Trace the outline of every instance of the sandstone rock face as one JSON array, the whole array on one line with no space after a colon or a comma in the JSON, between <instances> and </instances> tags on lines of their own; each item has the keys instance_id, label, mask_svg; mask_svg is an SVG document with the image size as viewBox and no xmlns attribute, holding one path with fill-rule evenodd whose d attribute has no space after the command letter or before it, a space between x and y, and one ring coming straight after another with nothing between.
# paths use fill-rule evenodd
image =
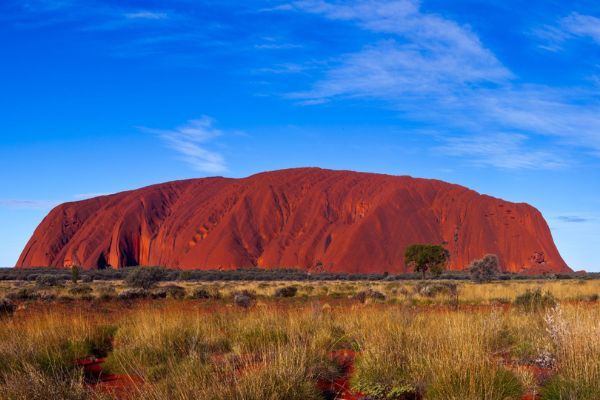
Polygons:
<instances>
[{"instance_id":1,"label":"sandstone rock face","mask_svg":"<svg viewBox=\"0 0 600 400\"><path fill-rule=\"evenodd\" d=\"M172 182L57 206L40 224L22 253L16 267L52 266L57 267L82 266L86 268L159 265L171 268L192 269L228 269L258 266L268 268L289 267L342 272L408 272L403 260L405 247L417 243L443 244L451 254L450 270L462 270L473 260L490 253L498 254L503 270L515 272L571 272L555 246L549 229L541 213L530 205L510 203L441 181L375 174L303 168L262 173L244 179L208 178Z\"/></svg>"}]
</instances>

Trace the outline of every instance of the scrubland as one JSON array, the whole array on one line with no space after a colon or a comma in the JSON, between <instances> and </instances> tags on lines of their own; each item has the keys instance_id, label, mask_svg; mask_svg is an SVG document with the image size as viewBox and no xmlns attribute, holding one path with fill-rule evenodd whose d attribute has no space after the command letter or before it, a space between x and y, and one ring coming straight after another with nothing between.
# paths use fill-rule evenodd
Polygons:
<instances>
[{"instance_id":1,"label":"scrubland","mask_svg":"<svg viewBox=\"0 0 600 400\"><path fill-rule=\"evenodd\" d=\"M118 296L130 290L123 282L64 283L59 286L40 287L32 283L0 282L0 298L7 296L16 309L0 316L0 399L209 399L270 400L331 399L352 396L374 399L492 400L525 399L600 399L600 361L600 282L593 280L495 282L486 284L406 281L398 282L163 282L137 296ZM77 361L96 357L104 360L100 374L92 374ZM351 365L339 362L335 355L342 350L352 355ZM277 289L294 285L295 290L275 297ZM540 295L514 301L529 290ZM243 304L235 300L242 293L251 299ZM115 378L112 384L101 376Z\"/></svg>"}]
</instances>

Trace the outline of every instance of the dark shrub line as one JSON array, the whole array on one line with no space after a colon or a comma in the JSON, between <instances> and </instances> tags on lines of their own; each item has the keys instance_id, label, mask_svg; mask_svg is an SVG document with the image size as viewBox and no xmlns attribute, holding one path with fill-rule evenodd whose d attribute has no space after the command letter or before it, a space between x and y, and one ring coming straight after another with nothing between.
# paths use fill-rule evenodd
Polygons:
<instances>
[{"instance_id":1,"label":"dark shrub line","mask_svg":"<svg viewBox=\"0 0 600 400\"><path fill-rule=\"evenodd\" d=\"M108 268L100 270L78 270L79 278L84 283L95 281L127 280L131 274L140 274L140 270L152 270L156 281L255 281L330 281L334 280L355 281L392 281L415 280L421 278L421 274L412 273L393 275L385 273L380 274L354 273L336 273L330 272L312 273L297 269L270 269L248 268L232 270L180 270L157 267L126 267L117 269ZM40 282L43 286L63 283L72 280L72 270L68 268L61 269L45 268L29 268L25 269L5 268L0 268L0 281L7 280L16 280ZM498 280L530 280L535 279L542 280L565 279L600 279L600 273L576 274L561 274L527 275L512 273L501 273L494 277ZM447 271L432 280L468 280L472 278L471 274L467 271Z\"/></svg>"}]
</instances>

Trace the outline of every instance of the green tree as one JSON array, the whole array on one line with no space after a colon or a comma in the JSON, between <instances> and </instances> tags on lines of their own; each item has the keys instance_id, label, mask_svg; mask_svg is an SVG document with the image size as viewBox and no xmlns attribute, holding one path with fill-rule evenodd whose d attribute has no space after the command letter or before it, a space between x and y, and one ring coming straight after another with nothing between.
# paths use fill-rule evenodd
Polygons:
<instances>
[{"instance_id":1,"label":"green tree","mask_svg":"<svg viewBox=\"0 0 600 400\"><path fill-rule=\"evenodd\" d=\"M71 267L71 279L74 284L77 284L80 278L80 272L79 267L74 265L74 266Z\"/></svg>"},{"instance_id":2,"label":"green tree","mask_svg":"<svg viewBox=\"0 0 600 400\"><path fill-rule=\"evenodd\" d=\"M445 269L450 256L448 251L443 247L439 245L423 244L417 244L407 247L405 254L405 264L410 267L416 272L421 272L424 280L426 276L426 273L430 272L433 276L439 276Z\"/></svg>"}]
</instances>

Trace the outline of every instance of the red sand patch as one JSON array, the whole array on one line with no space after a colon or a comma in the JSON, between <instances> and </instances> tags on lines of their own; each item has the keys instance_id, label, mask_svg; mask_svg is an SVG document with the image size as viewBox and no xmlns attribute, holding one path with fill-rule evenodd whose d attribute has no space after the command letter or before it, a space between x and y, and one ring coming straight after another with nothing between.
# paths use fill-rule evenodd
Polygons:
<instances>
[{"instance_id":1,"label":"red sand patch","mask_svg":"<svg viewBox=\"0 0 600 400\"><path fill-rule=\"evenodd\" d=\"M340 366L342 373L340 377L331 381L319 381L318 386L327 400L369 400L371 398L364 394L357 391L353 391L350 385L350 381L355 369L355 361L358 354L352 350L348 349L332 351L329 356L334 362ZM408 394L400 398L395 400L417 400L421 397L416 394Z\"/></svg>"},{"instance_id":2,"label":"red sand patch","mask_svg":"<svg viewBox=\"0 0 600 400\"><path fill-rule=\"evenodd\" d=\"M499 362L509 369L514 370L527 370L534 378L536 383L539 388L543 387L554 374L554 370L551 368L543 368L535 365L516 362L510 359L509 353L504 352L496 355ZM529 392L522 396L521 400L540 400L541 398L539 391Z\"/></svg>"},{"instance_id":3,"label":"red sand patch","mask_svg":"<svg viewBox=\"0 0 600 400\"><path fill-rule=\"evenodd\" d=\"M125 374L110 374L104 373L103 366L106 358L98 358L91 356L76 360L75 365L83 368L86 381L94 390L111 395L118 399L135 399L135 395L138 387L144 383L140 377L132 376Z\"/></svg>"},{"instance_id":4,"label":"red sand patch","mask_svg":"<svg viewBox=\"0 0 600 400\"><path fill-rule=\"evenodd\" d=\"M354 371L354 365L356 354L353 350L343 349L345 350L338 350L330 353L330 358L340 366L343 374L337 379L330 381L319 381L318 386L328 400L361 400L365 399L365 395L361 393L352 391L350 388L350 379Z\"/></svg>"}]
</instances>

